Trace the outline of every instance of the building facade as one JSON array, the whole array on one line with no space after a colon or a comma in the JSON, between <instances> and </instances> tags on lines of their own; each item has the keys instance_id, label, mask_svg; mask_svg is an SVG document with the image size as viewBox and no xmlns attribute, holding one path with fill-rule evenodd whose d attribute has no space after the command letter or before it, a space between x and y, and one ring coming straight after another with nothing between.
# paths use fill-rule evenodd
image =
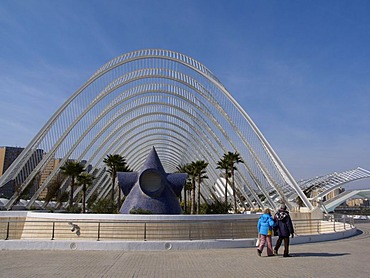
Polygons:
<instances>
[{"instance_id":1,"label":"building facade","mask_svg":"<svg viewBox=\"0 0 370 278\"><path fill-rule=\"evenodd\" d=\"M43 155L43 150L39 149L33 151L29 157L23 168L18 170L16 175L16 179L8 181L3 187L0 187L0 197L10 198L18 188L20 184L21 184L25 181L36 166L42 159ZM0 149L0 176L2 176L6 171L18 157L23 152L24 148L19 147L1 146ZM29 185L27 189L23 194L24 196L33 194L36 192L39 182L39 178L35 177Z\"/></svg>"}]
</instances>

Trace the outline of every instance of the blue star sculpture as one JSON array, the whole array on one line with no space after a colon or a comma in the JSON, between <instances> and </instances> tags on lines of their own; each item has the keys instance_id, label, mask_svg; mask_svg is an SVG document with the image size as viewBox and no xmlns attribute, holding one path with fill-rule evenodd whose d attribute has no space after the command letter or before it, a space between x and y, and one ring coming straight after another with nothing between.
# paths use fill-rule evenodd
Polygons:
<instances>
[{"instance_id":1,"label":"blue star sculpture","mask_svg":"<svg viewBox=\"0 0 370 278\"><path fill-rule=\"evenodd\" d=\"M153 146L140 172L117 172L118 183L123 193L126 197L124 202L119 212L126 215L136 211L140 211L152 214L181 214L182 212L177 196L180 196L183 187L187 178L187 174L183 173L173 173L167 174L164 169L156 151Z\"/></svg>"}]
</instances>

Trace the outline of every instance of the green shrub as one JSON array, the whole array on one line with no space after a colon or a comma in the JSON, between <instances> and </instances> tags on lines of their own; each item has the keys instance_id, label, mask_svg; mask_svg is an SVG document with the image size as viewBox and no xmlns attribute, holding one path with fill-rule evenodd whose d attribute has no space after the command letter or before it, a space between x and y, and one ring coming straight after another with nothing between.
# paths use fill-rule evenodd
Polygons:
<instances>
[{"instance_id":1,"label":"green shrub","mask_svg":"<svg viewBox=\"0 0 370 278\"><path fill-rule=\"evenodd\" d=\"M152 212L148 210L141 208L137 208L135 207L130 210L130 214L152 214Z\"/></svg>"},{"instance_id":2,"label":"green shrub","mask_svg":"<svg viewBox=\"0 0 370 278\"><path fill-rule=\"evenodd\" d=\"M200 213L203 214L228 214L228 212L231 208L231 204L227 204L223 202L216 202L211 204L203 203L200 208Z\"/></svg>"},{"instance_id":3,"label":"green shrub","mask_svg":"<svg viewBox=\"0 0 370 278\"><path fill-rule=\"evenodd\" d=\"M106 198L108 199L104 199L96 201L92 206L91 204L91 211L94 213L99 213L106 214L110 213L110 214L114 213L114 214L118 213L118 209L116 204L112 202L110 198Z\"/></svg>"},{"instance_id":4,"label":"green shrub","mask_svg":"<svg viewBox=\"0 0 370 278\"><path fill-rule=\"evenodd\" d=\"M70 213L79 213L83 210L76 204L73 205L68 207L66 211Z\"/></svg>"}]
</instances>

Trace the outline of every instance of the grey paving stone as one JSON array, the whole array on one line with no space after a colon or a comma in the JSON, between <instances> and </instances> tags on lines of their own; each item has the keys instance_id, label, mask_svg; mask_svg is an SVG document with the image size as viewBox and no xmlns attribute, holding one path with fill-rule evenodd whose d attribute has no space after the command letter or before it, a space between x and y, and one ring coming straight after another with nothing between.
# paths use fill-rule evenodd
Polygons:
<instances>
[{"instance_id":1,"label":"grey paving stone","mask_svg":"<svg viewBox=\"0 0 370 278\"><path fill-rule=\"evenodd\" d=\"M248 248L226 249L169 251L135 251L131 252L115 251L80 251L76 250L66 251L0 251L0 277L116 277L221 277L255 277L370 277L370 265L369 261L370 245L370 223L360 223L356 225L363 233L349 238L340 240L296 245L291 245L291 253L294 257L286 258L281 256L267 257L265 249L261 257L257 257L255 248Z\"/></svg>"}]
</instances>

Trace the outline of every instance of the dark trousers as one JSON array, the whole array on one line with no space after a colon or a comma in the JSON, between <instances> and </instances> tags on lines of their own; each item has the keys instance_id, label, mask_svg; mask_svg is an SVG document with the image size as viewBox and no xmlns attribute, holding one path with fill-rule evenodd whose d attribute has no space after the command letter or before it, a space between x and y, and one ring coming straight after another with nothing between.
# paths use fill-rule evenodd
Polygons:
<instances>
[{"instance_id":1,"label":"dark trousers","mask_svg":"<svg viewBox=\"0 0 370 278\"><path fill-rule=\"evenodd\" d=\"M281 237L279 236L278 240L277 238L276 244L274 249L277 253L281 245L283 240L284 240L284 256L288 256L289 252L289 237Z\"/></svg>"}]
</instances>

